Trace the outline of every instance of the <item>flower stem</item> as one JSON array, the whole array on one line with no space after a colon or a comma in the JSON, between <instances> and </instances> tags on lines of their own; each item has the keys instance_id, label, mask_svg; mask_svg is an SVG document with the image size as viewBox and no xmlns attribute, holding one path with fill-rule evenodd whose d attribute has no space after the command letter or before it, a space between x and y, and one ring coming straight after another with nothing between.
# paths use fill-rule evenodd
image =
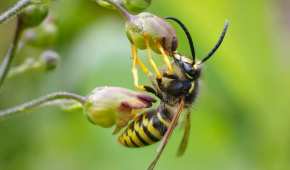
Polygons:
<instances>
[{"instance_id":1,"label":"flower stem","mask_svg":"<svg viewBox=\"0 0 290 170\"><path fill-rule=\"evenodd\" d=\"M18 19L17 22L16 29L13 41L8 51L3 60L3 61L0 66L0 87L2 86L9 70L13 59L14 59L16 51L17 51L18 44L21 34L23 30L23 27L20 25Z\"/></svg>"},{"instance_id":2,"label":"flower stem","mask_svg":"<svg viewBox=\"0 0 290 170\"><path fill-rule=\"evenodd\" d=\"M23 9L27 6L31 4L32 2L32 0L21 0L19 1L12 7L2 14L0 16L0 24L6 21L12 17L16 15Z\"/></svg>"},{"instance_id":3,"label":"flower stem","mask_svg":"<svg viewBox=\"0 0 290 170\"><path fill-rule=\"evenodd\" d=\"M52 102L59 100L72 100L77 102L81 104L84 104L86 100L86 98L77 94L65 92L55 92L57 93L52 93L47 95L31 101L5 110L0 111L0 120L3 120L8 118L14 115L17 115L23 112L28 111Z\"/></svg>"},{"instance_id":4,"label":"flower stem","mask_svg":"<svg viewBox=\"0 0 290 170\"><path fill-rule=\"evenodd\" d=\"M8 73L7 77L6 78L8 79L25 73L29 71L36 71L43 67L43 64L39 61L32 58L27 58L22 64L11 68Z\"/></svg>"},{"instance_id":5,"label":"flower stem","mask_svg":"<svg viewBox=\"0 0 290 170\"><path fill-rule=\"evenodd\" d=\"M134 16L127 11L122 5L122 4L119 3L113 0L106 0L106 1L115 7L127 20L131 20Z\"/></svg>"}]
</instances>

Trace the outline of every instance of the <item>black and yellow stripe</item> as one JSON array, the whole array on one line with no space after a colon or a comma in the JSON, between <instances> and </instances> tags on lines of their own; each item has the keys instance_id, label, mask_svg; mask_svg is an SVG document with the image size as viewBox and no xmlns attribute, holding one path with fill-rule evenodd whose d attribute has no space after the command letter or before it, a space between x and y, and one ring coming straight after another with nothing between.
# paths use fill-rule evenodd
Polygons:
<instances>
[{"instance_id":1,"label":"black and yellow stripe","mask_svg":"<svg viewBox=\"0 0 290 170\"><path fill-rule=\"evenodd\" d=\"M166 132L171 120L167 115L167 114L161 111L159 113L156 109L151 111L145 112L132 121L125 131L120 135L118 139L121 144L127 147L141 147L149 145L157 142L161 140L165 133Z\"/></svg>"}]
</instances>

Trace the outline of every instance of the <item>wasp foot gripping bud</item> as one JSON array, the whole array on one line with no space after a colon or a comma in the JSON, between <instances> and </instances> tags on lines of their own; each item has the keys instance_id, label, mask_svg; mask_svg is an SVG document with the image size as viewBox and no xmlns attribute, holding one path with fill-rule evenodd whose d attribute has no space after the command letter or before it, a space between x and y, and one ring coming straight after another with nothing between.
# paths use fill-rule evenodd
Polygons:
<instances>
[{"instance_id":1,"label":"wasp foot gripping bud","mask_svg":"<svg viewBox=\"0 0 290 170\"><path fill-rule=\"evenodd\" d=\"M84 105L84 111L86 115L91 122L105 128L113 127L111 126L116 125L114 132L115 134L122 128L126 126L130 120L136 116L136 112L141 110L145 108L151 107L153 102L155 102L155 99L146 94L119 87L99 87L94 90L88 97Z\"/></svg>"},{"instance_id":2,"label":"wasp foot gripping bud","mask_svg":"<svg viewBox=\"0 0 290 170\"><path fill-rule=\"evenodd\" d=\"M147 40L149 43L149 45L152 50L159 54L161 53L160 49L160 45L167 53L172 54L177 48L178 43L176 33L174 28L170 25L163 19L157 16L147 12L143 12L133 17L131 17L131 19L126 22L126 32L128 37L132 44L133 44L138 48L140 49L144 49L148 48L146 42Z\"/></svg>"},{"instance_id":3,"label":"wasp foot gripping bud","mask_svg":"<svg viewBox=\"0 0 290 170\"><path fill-rule=\"evenodd\" d=\"M49 8L48 9L48 4L44 3L36 3L38 4L34 4L30 5L23 10L19 15L19 19L20 25L24 28L28 28L37 26L45 19L48 14Z\"/></svg>"}]
</instances>

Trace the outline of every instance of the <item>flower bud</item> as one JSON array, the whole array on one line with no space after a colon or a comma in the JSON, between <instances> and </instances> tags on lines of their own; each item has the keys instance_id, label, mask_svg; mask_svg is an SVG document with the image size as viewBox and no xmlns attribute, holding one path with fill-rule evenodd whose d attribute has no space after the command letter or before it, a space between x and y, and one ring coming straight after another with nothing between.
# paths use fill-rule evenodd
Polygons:
<instances>
[{"instance_id":1,"label":"flower bud","mask_svg":"<svg viewBox=\"0 0 290 170\"><path fill-rule=\"evenodd\" d=\"M105 0L96 0L96 3L103 7L111 9L114 9L113 5L112 5L108 2ZM120 1L122 0L117 0Z\"/></svg>"},{"instance_id":2,"label":"flower bud","mask_svg":"<svg viewBox=\"0 0 290 170\"><path fill-rule=\"evenodd\" d=\"M151 0L123 0L123 5L129 10L127 11L134 12L138 13L143 11L150 6L151 2Z\"/></svg>"},{"instance_id":3,"label":"flower bud","mask_svg":"<svg viewBox=\"0 0 290 170\"><path fill-rule=\"evenodd\" d=\"M89 120L93 123L106 128L113 127L111 126L116 125L116 129L118 130L127 125L128 121L129 121L135 116L134 113L139 110L146 108L151 107L153 102L155 102L155 99L143 93L133 91L128 89L117 87L99 87L94 90L87 98L87 100L84 105L84 111Z\"/></svg>"},{"instance_id":4,"label":"flower bud","mask_svg":"<svg viewBox=\"0 0 290 170\"><path fill-rule=\"evenodd\" d=\"M130 20L126 22L126 32L128 37L132 44L136 45L139 49L146 49L146 38L149 42L150 48L154 50L157 53L161 53L158 47L159 43L167 53L172 54L177 48L178 44L175 29L165 21L165 20L159 17L147 12L144 12L137 15Z\"/></svg>"},{"instance_id":5,"label":"flower bud","mask_svg":"<svg viewBox=\"0 0 290 170\"><path fill-rule=\"evenodd\" d=\"M20 25L24 28L28 28L37 26L45 19L48 14L48 11L49 9L47 4L38 3L40 4L34 4L30 5L23 10L19 15L19 19Z\"/></svg>"},{"instance_id":6,"label":"flower bud","mask_svg":"<svg viewBox=\"0 0 290 170\"><path fill-rule=\"evenodd\" d=\"M113 3L117 3L123 6L124 7L130 12L138 13L143 11L150 6L151 2L151 0L112 0ZM111 4L105 0L96 0L96 1L100 6L111 9L115 9L115 7Z\"/></svg>"},{"instance_id":7,"label":"flower bud","mask_svg":"<svg viewBox=\"0 0 290 170\"><path fill-rule=\"evenodd\" d=\"M38 27L26 30L23 37L23 41L28 45L30 45L34 47L50 47L54 46L57 40L58 36L58 28L53 18L49 17Z\"/></svg>"},{"instance_id":8,"label":"flower bud","mask_svg":"<svg viewBox=\"0 0 290 170\"><path fill-rule=\"evenodd\" d=\"M49 50L47 50L42 53L40 57L41 57L40 61L44 67L46 71L49 71L54 69L59 65L60 59L59 55L55 51Z\"/></svg>"}]
</instances>

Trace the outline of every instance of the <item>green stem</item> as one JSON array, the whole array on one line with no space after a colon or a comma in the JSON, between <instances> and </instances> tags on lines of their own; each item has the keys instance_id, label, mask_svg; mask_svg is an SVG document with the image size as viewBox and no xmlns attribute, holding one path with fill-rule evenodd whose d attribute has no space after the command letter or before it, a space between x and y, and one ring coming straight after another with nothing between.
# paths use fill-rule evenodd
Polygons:
<instances>
[{"instance_id":1,"label":"green stem","mask_svg":"<svg viewBox=\"0 0 290 170\"><path fill-rule=\"evenodd\" d=\"M85 103L86 99L84 96L81 96L73 93L63 92L57 92L55 93L49 94L45 96L39 98L23 104L10 108L9 109L0 111L0 120L6 119L14 115L17 115L23 112L28 111L52 102L54 101L61 100L73 100L83 105Z\"/></svg>"},{"instance_id":2,"label":"green stem","mask_svg":"<svg viewBox=\"0 0 290 170\"><path fill-rule=\"evenodd\" d=\"M0 24L6 21L12 17L16 15L23 9L27 6L31 4L32 2L32 0L21 0L19 1L12 7L2 14L0 16Z\"/></svg>"},{"instance_id":3,"label":"green stem","mask_svg":"<svg viewBox=\"0 0 290 170\"><path fill-rule=\"evenodd\" d=\"M21 65L13 67L9 70L7 77L7 79L17 76L21 74L23 74L29 71L35 71L41 68L42 68L43 64L42 63L38 61L33 59L34 58L27 58Z\"/></svg>"},{"instance_id":4,"label":"green stem","mask_svg":"<svg viewBox=\"0 0 290 170\"><path fill-rule=\"evenodd\" d=\"M23 29L19 23L18 19L17 22L16 29L13 41L8 51L3 60L3 61L0 66L0 87L2 86L6 77L10 67L13 59L14 59L20 37L23 30Z\"/></svg>"},{"instance_id":5,"label":"green stem","mask_svg":"<svg viewBox=\"0 0 290 170\"><path fill-rule=\"evenodd\" d=\"M115 7L127 20L131 20L134 16L127 11L122 5L122 4L119 3L113 0L106 0L106 1Z\"/></svg>"}]
</instances>

